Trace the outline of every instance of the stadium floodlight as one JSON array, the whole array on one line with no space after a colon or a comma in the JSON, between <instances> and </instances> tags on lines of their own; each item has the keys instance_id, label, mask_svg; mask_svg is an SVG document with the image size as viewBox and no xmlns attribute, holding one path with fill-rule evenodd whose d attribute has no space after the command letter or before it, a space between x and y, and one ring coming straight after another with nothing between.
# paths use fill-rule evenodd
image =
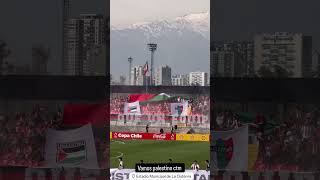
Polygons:
<instances>
[{"instance_id":1,"label":"stadium floodlight","mask_svg":"<svg viewBox=\"0 0 320 180\"><path fill-rule=\"evenodd\" d=\"M133 59L131 56L128 58L129 66L129 74L128 85L131 85L131 75L132 63Z\"/></svg>"},{"instance_id":2,"label":"stadium floodlight","mask_svg":"<svg viewBox=\"0 0 320 180\"><path fill-rule=\"evenodd\" d=\"M153 43L149 43L148 45L149 49L151 52L151 58L150 73L150 85L154 85L153 82L153 74L154 66L153 68L154 62L154 52L155 52L157 48L157 44Z\"/></svg>"}]
</instances>

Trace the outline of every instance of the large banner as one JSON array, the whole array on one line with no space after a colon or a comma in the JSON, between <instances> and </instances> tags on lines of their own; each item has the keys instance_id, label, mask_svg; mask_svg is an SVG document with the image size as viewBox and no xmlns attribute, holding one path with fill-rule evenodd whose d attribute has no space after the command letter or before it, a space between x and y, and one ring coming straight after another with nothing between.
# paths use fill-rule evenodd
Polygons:
<instances>
[{"instance_id":1,"label":"large banner","mask_svg":"<svg viewBox=\"0 0 320 180\"><path fill-rule=\"evenodd\" d=\"M45 157L45 167L69 167L90 168L94 169L95 168L99 168L97 158L93 133L91 124L87 125L77 129L72 130L60 131L49 129L46 134Z\"/></svg>"},{"instance_id":2,"label":"large banner","mask_svg":"<svg viewBox=\"0 0 320 180\"><path fill-rule=\"evenodd\" d=\"M234 130L226 131L213 131L211 134L211 141L212 149L211 156L212 164L214 169L226 170L243 171L247 171L248 167L248 126L245 126Z\"/></svg>"},{"instance_id":3,"label":"large banner","mask_svg":"<svg viewBox=\"0 0 320 180\"><path fill-rule=\"evenodd\" d=\"M95 126L102 127L107 124L108 120L109 120L108 115L109 115L108 110L108 105L104 104L67 104L64 106L63 119L63 125L70 126L82 126L90 123L94 125Z\"/></svg>"},{"instance_id":4,"label":"large banner","mask_svg":"<svg viewBox=\"0 0 320 180\"><path fill-rule=\"evenodd\" d=\"M170 134L168 133L164 134L150 133L140 133L122 132L112 132L112 136L111 137L112 139L129 140L176 140L176 135L174 134Z\"/></svg>"},{"instance_id":5,"label":"large banner","mask_svg":"<svg viewBox=\"0 0 320 180\"><path fill-rule=\"evenodd\" d=\"M135 115L141 115L141 113L139 101L135 101L137 102L129 103L125 103L124 108L124 114Z\"/></svg>"},{"instance_id":6,"label":"large banner","mask_svg":"<svg viewBox=\"0 0 320 180\"><path fill-rule=\"evenodd\" d=\"M171 115L174 116L187 116L191 114L188 104L188 102L183 102L185 103L171 103Z\"/></svg>"}]
</instances>

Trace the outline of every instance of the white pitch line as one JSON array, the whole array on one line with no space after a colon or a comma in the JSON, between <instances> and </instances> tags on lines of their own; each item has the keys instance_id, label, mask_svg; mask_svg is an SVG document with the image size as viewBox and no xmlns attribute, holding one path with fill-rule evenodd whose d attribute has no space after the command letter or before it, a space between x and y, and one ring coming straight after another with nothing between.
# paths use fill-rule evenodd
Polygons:
<instances>
[{"instance_id":1,"label":"white pitch line","mask_svg":"<svg viewBox=\"0 0 320 180\"><path fill-rule=\"evenodd\" d=\"M120 152L117 153L121 154L119 156L111 157L112 158L118 158L123 157L124 153Z\"/></svg>"},{"instance_id":2,"label":"white pitch line","mask_svg":"<svg viewBox=\"0 0 320 180\"><path fill-rule=\"evenodd\" d=\"M126 143L122 141L112 140L112 142L121 144L125 144Z\"/></svg>"}]
</instances>

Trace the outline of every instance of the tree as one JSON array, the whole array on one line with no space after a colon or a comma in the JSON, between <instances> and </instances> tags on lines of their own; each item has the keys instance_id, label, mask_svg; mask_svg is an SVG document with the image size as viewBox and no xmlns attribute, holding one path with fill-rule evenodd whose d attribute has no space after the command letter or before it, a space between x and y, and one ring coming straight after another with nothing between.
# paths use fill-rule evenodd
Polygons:
<instances>
[{"instance_id":1,"label":"tree","mask_svg":"<svg viewBox=\"0 0 320 180\"><path fill-rule=\"evenodd\" d=\"M126 80L125 76L120 76L120 84L123 85L124 85Z\"/></svg>"},{"instance_id":2,"label":"tree","mask_svg":"<svg viewBox=\"0 0 320 180\"><path fill-rule=\"evenodd\" d=\"M32 65L32 69L33 73L39 74L43 74L47 73L47 66L48 60L50 56L50 49L44 46L44 45L39 44L37 45L33 45L32 50L32 59L33 57Z\"/></svg>"},{"instance_id":3,"label":"tree","mask_svg":"<svg viewBox=\"0 0 320 180\"><path fill-rule=\"evenodd\" d=\"M258 71L258 75L262 77L273 77L273 73L270 69L269 67L265 66L261 66L259 70Z\"/></svg>"},{"instance_id":4,"label":"tree","mask_svg":"<svg viewBox=\"0 0 320 180\"><path fill-rule=\"evenodd\" d=\"M259 70L258 71L259 76L263 77L267 77L282 78L286 78L291 76L294 74L290 71L289 71L286 69L278 65L274 65L272 66L273 72L269 67L265 66L261 66Z\"/></svg>"},{"instance_id":5,"label":"tree","mask_svg":"<svg viewBox=\"0 0 320 180\"><path fill-rule=\"evenodd\" d=\"M0 76L3 72L3 63L4 59L8 57L11 53L11 52L8 48L7 43L2 40L0 40Z\"/></svg>"},{"instance_id":6,"label":"tree","mask_svg":"<svg viewBox=\"0 0 320 180\"><path fill-rule=\"evenodd\" d=\"M312 77L316 78L320 78L320 65L319 65L315 68L317 69L312 72Z\"/></svg>"},{"instance_id":7,"label":"tree","mask_svg":"<svg viewBox=\"0 0 320 180\"><path fill-rule=\"evenodd\" d=\"M280 78L288 78L286 77L292 76L292 72L290 72L284 68L278 65L275 65L273 66L274 70L274 76Z\"/></svg>"}]
</instances>

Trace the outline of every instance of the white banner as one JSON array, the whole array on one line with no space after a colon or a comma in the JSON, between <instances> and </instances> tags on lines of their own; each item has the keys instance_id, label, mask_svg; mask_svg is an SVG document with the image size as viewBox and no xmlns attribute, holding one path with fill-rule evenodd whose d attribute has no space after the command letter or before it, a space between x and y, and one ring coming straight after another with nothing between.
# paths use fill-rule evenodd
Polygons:
<instances>
[{"instance_id":1,"label":"white banner","mask_svg":"<svg viewBox=\"0 0 320 180\"><path fill-rule=\"evenodd\" d=\"M31 180L35 179L40 180L46 180L50 179L54 180L58 180L62 179L61 177L62 171L66 180L71 179L93 180L102 179L98 177L102 177L101 170L99 169L83 169L81 168L77 170L76 168L63 168L65 169L59 168L26 168L25 171L25 180ZM106 179L108 178L103 177Z\"/></svg>"},{"instance_id":2,"label":"white banner","mask_svg":"<svg viewBox=\"0 0 320 180\"><path fill-rule=\"evenodd\" d=\"M110 169L110 180L129 180L130 178L130 173L134 173L135 171L135 169L124 169L120 170L116 169ZM193 173L194 175L194 180L210 180L210 172L203 170L196 171L190 170L186 170L185 172L189 173Z\"/></svg>"},{"instance_id":3,"label":"white banner","mask_svg":"<svg viewBox=\"0 0 320 180\"><path fill-rule=\"evenodd\" d=\"M91 125L89 124L77 129L72 130L60 131L49 129L46 134L45 159L46 167L72 167L87 168L96 169L100 167L98 165L94 138Z\"/></svg>"},{"instance_id":4,"label":"white banner","mask_svg":"<svg viewBox=\"0 0 320 180\"><path fill-rule=\"evenodd\" d=\"M248 126L244 126L234 130L226 131L212 131L211 134L211 163L214 169L230 170L237 171L247 171L248 165Z\"/></svg>"},{"instance_id":5,"label":"white banner","mask_svg":"<svg viewBox=\"0 0 320 180\"><path fill-rule=\"evenodd\" d=\"M124 108L124 114L133 115L141 115L141 113L139 101L135 101L137 102L129 103L125 103Z\"/></svg>"},{"instance_id":6,"label":"white banner","mask_svg":"<svg viewBox=\"0 0 320 180\"><path fill-rule=\"evenodd\" d=\"M187 116L191 114L191 112L189 111L191 111L188 106L188 102L183 102L185 103L171 103L171 115L174 116Z\"/></svg>"}]
</instances>

